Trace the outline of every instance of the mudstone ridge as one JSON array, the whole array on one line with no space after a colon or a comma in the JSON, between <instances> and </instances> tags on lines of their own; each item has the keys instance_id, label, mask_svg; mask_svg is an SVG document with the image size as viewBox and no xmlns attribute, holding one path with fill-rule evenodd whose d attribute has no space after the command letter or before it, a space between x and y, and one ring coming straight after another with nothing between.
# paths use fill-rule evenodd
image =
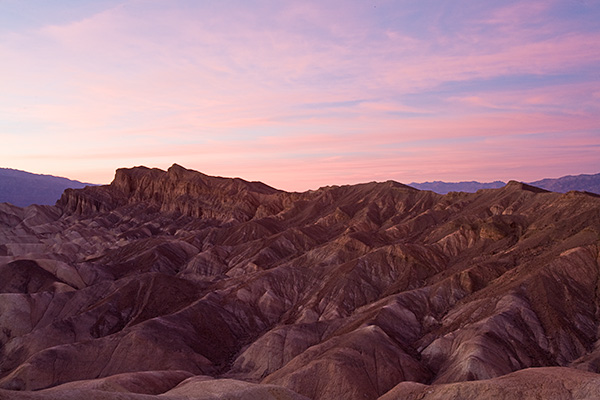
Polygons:
<instances>
[{"instance_id":1,"label":"mudstone ridge","mask_svg":"<svg viewBox=\"0 0 600 400\"><path fill-rule=\"evenodd\" d=\"M56 205L19 207L0 203L0 399L273 399L585 399L600 398L600 197L581 192L555 193L513 181L501 188L442 195L392 182L327 187L302 193L283 192L258 182L209 176L174 165L166 171L141 167L118 170L111 185L66 190Z\"/></svg>"}]
</instances>

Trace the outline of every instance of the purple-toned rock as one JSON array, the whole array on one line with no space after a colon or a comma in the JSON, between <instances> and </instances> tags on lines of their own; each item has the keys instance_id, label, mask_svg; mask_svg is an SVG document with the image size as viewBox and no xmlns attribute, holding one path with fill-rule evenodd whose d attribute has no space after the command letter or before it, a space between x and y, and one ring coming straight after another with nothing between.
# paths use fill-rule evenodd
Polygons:
<instances>
[{"instance_id":1,"label":"purple-toned rock","mask_svg":"<svg viewBox=\"0 0 600 400\"><path fill-rule=\"evenodd\" d=\"M328 187L303 193L286 193L257 182L208 176L176 165L164 171L142 167L118 170L112 184L66 191L56 206L31 206L22 208L0 203L0 399L185 399L249 398L264 399L405 399L420 398L503 399L534 398L581 399L597 397L600 366L599 266L600 262L600 198L583 192L553 193L512 181L502 188L441 195L390 182Z\"/></svg>"}]
</instances>

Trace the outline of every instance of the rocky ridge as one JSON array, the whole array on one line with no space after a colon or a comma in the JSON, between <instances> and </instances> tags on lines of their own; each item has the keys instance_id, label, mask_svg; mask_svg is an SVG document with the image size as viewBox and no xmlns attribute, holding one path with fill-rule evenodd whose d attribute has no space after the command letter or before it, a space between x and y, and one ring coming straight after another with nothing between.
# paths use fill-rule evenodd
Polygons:
<instances>
[{"instance_id":1,"label":"rocky ridge","mask_svg":"<svg viewBox=\"0 0 600 400\"><path fill-rule=\"evenodd\" d=\"M441 195L392 182L327 187L303 193L286 193L257 182L212 177L175 165L167 171L142 167L118 170L111 185L65 191L56 206L16 207L0 203L0 388L0 398L41 399L90 397L99 399L184 398L240 398L251 393L253 398L369 399L414 398L482 398L484 392L497 398L520 398L519 383L525 381L538 396L573 399L600 392L600 273L600 197L583 192L554 193L513 181L502 188Z\"/></svg>"}]
</instances>

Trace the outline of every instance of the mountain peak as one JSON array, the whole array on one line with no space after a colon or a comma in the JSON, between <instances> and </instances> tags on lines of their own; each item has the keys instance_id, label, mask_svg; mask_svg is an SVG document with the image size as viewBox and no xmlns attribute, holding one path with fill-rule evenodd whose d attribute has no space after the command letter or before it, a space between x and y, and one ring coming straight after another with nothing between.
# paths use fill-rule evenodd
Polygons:
<instances>
[{"instance_id":1,"label":"mountain peak","mask_svg":"<svg viewBox=\"0 0 600 400\"><path fill-rule=\"evenodd\" d=\"M168 171L175 170L183 170L187 171L187 169L180 165L176 163L173 163L171 167L168 168Z\"/></svg>"},{"instance_id":2,"label":"mountain peak","mask_svg":"<svg viewBox=\"0 0 600 400\"><path fill-rule=\"evenodd\" d=\"M84 214L130 204L143 204L154 207L163 212L173 212L195 217L214 218L220 220L246 220L252 217L262 202L269 203L268 197L280 191L259 182L249 182L239 178L226 178L209 176L174 163L167 171L143 166L117 169L112 184L105 186L75 191L71 190L64 193L58 204L66 210Z\"/></svg>"},{"instance_id":3,"label":"mountain peak","mask_svg":"<svg viewBox=\"0 0 600 400\"><path fill-rule=\"evenodd\" d=\"M534 186L521 182L513 180L511 180L506 184L505 188L510 189L523 190L532 192L537 193L547 193L550 191Z\"/></svg>"},{"instance_id":4,"label":"mountain peak","mask_svg":"<svg viewBox=\"0 0 600 400\"><path fill-rule=\"evenodd\" d=\"M207 177L209 176L197 171L188 169L178 164L174 163L172 166L167 169L167 174L172 177L176 179L192 179L196 178L197 179L201 177Z\"/></svg>"}]
</instances>

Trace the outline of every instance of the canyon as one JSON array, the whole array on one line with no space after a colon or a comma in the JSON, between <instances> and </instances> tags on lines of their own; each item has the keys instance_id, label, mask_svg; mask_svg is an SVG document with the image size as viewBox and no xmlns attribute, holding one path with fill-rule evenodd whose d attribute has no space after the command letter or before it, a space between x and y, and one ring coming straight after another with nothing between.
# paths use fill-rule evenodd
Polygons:
<instances>
[{"instance_id":1,"label":"canyon","mask_svg":"<svg viewBox=\"0 0 600 400\"><path fill-rule=\"evenodd\" d=\"M416 189L393 181L326 187L301 193L281 191L259 182L210 176L174 164L167 171L142 167L118 169L112 184L66 190L56 205L19 207L0 202L0 399L277 399L592 399L600 396L600 196L584 192L555 193L513 180L501 188L443 194Z\"/></svg>"}]
</instances>

